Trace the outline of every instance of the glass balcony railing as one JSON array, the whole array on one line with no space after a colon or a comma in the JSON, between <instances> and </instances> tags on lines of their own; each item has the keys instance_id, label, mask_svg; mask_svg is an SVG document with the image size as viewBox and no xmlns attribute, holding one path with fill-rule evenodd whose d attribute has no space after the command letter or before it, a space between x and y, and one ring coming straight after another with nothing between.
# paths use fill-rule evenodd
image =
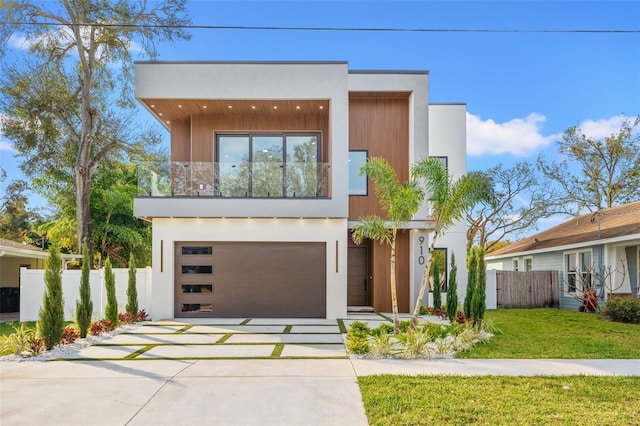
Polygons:
<instances>
[{"instance_id":1,"label":"glass balcony railing","mask_svg":"<svg viewBox=\"0 0 640 426\"><path fill-rule=\"evenodd\" d=\"M138 196L157 197L205 197L228 198L324 198L329 197L329 177L330 165L326 163L245 162L240 164L203 162L173 162L166 165L138 165Z\"/></svg>"}]
</instances>

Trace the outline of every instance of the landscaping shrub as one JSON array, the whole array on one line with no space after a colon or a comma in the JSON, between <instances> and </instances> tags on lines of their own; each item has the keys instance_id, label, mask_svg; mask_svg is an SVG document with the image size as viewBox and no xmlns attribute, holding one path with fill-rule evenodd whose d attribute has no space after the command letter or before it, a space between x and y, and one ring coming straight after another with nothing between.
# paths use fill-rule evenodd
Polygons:
<instances>
[{"instance_id":1,"label":"landscaping shrub","mask_svg":"<svg viewBox=\"0 0 640 426\"><path fill-rule=\"evenodd\" d=\"M15 355L19 355L28 350L29 348L29 337L35 334L35 330L28 328L25 323L20 323L19 327L13 325L15 332L9 335L3 343L1 350L2 353L9 352Z\"/></svg>"},{"instance_id":2,"label":"landscaping shrub","mask_svg":"<svg viewBox=\"0 0 640 426\"><path fill-rule=\"evenodd\" d=\"M371 332L370 327L365 323L358 321L354 321L351 326L347 335L347 340L346 347L348 351L354 354L365 354L370 352L370 350L368 338Z\"/></svg>"},{"instance_id":3,"label":"landscaping shrub","mask_svg":"<svg viewBox=\"0 0 640 426\"><path fill-rule=\"evenodd\" d=\"M118 310L115 285L115 277L113 273L110 259L108 257L105 262L104 271L105 287L106 291L107 301L105 308L105 319L110 321L113 327L117 327L118 321Z\"/></svg>"},{"instance_id":4,"label":"landscaping shrub","mask_svg":"<svg viewBox=\"0 0 640 426\"><path fill-rule=\"evenodd\" d=\"M112 322L109 320L103 319L105 320L98 320L92 321L89 327L89 335L96 336L113 330L114 328Z\"/></svg>"},{"instance_id":5,"label":"landscaping shrub","mask_svg":"<svg viewBox=\"0 0 640 426\"><path fill-rule=\"evenodd\" d=\"M127 300L126 311L135 315L138 313L138 299L136 283L136 265L134 257L131 252L129 260L128 279L127 296Z\"/></svg>"},{"instance_id":6,"label":"landscaping shrub","mask_svg":"<svg viewBox=\"0 0 640 426\"><path fill-rule=\"evenodd\" d=\"M434 309L440 309L442 305L441 290L441 280L440 275L441 277L440 269L438 261L433 261L432 265L433 279L433 305Z\"/></svg>"},{"instance_id":7,"label":"landscaping shrub","mask_svg":"<svg viewBox=\"0 0 640 426\"><path fill-rule=\"evenodd\" d=\"M604 315L613 321L625 323L640 324L640 299L634 298L630 296L626 297L620 296L615 296L608 298L602 311Z\"/></svg>"},{"instance_id":8,"label":"landscaping shrub","mask_svg":"<svg viewBox=\"0 0 640 426\"><path fill-rule=\"evenodd\" d=\"M466 318L472 318L472 302L475 291L475 287L477 279L477 275L478 261L475 250L472 249L468 254L468 259L467 263L468 271L468 277L467 282L466 295L464 301L464 309L463 311Z\"/></svg>"},{"instance_id":9,"label":"landscaping shrub","mask_svg":"<svg viewBox=\"0 0 640 426\"><path fill-rule=\"evenodd\" d=\"M51 349L62 340L64 324L64 303L62 291L62 262L59 249L54 243L49 250L49 254L46 264L45 276L44 278L46 287L43 297L43 304L39 312L39 320L37 324L38 335L43 339L46 349Z\"/></svg>"},{"instance_id":10,"label":"landscaping shrub","mask_svg":"<svg viewBox=\"0 0 640 426\"><path fill-rule=\"evenodd\" d=\"M143 310L139 310L137 313L137 321L145 321L148 319L148 315L144 309Z\"/></svg>"},{"instance_id":11,"label":"landscaping shrub","mask_svg":"<svg viewBox=\"0 0 640 426\"><path fill-rule=\"evenodd\" d=\"M72 326L66 326L63 330L63 337L61 343L62 344L69 344L73 343L76 339L80 338L80 331L74 327Z\"/></svg>"},{"instance_id":12,"label":"landscaping shrub","mask_svg":"<svg viewBox=\"0 0 640 426\"><path fill-rule=\"evenodd\" d=\"M479 329L480 328L486 307L486 266L484 258L484 249L480 247L475 247L476 255L476 262L477 268L475 272L476 276L474 288L474 293L472 299L471 313L473 318L474 326Z\"/></svg>"},{"instance_id":13,"label":"landscaping shrub","mask_svg":"<svg viewBox=\"0 0 640 426\"><path fill-rule=\"evenodd\" d=\"M378 336L386 334L392 334L393 332L393 327L391 324L385 323L381 323L379 326L371 330L370 334L375 337Z\"/></svg>"},{"instance_id":14,"label":"landscaping shrub","mask_svg":"<svg viewBox=\"0 0 640 426\"><path fill-rule=\"evenodd\" d=\"M79 331L79 336L82 338L86 337L93 313L93 303L91 297L91 291L89 279L90 275L90 261L86 244L83 248L83 259L79 292L81 299L76 301L76 321Z\"/></svg>"},{"instance_id":15,"label":"landscaping shrub","mask_svg":"<svg viewBox=\"0 0 640 426\"><path fill-rule=\"evenodd\" d=\"M449 321L453 321L456 316L457 309L458 305L457 286L457 267L455 259L455 256L452 252L451 263L451 267L448 285L447 288L446 302L447 310L447 316Z\"/></svg>"}]
</instances>

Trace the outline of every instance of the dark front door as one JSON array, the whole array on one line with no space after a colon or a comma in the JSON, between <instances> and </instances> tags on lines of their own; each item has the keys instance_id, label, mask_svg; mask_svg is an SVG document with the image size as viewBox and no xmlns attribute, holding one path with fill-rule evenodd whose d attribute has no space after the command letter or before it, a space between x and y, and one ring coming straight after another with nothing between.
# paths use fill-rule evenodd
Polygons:
<instances>
[{"instance_id":1,"label":"dark front door","mask_svg":"<svg viewBox=\"0 0 640 426\"><path fill-rule=\"evenodd\" d=\"M367 247L348 247L348 298L347 302L348 306L368 306L369 304L368 256L368 251Z\"/></svg>"}]
</instances>

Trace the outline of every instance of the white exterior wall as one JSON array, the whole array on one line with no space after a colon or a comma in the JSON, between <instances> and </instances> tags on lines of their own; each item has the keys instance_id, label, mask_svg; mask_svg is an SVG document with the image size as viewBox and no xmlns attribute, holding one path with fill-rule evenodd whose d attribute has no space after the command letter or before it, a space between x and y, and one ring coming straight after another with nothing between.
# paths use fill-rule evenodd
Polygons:
<instances>
[{"instance_id":1,"label":"white exterior wall","mask_svg":"<svg viewBox=\"0 0 640 426\"><path fill-rule=\"evenodd\" d=\"M37 321L39 317L39 311L42 305L44 292L46 287L44 279L45 270L37 270L21 268L20 303L20 321ZM65 321L75 320L76 302L79 298L79 288L81 276L81 270L63 270L62 275L62 285L64 304ZM94 319L104 318L104 309L106 305L106 292L104 284L104 270L91 270L89 279L94 310L92 315ZM143 309L150 315L151 279L151 267L136 269L136 286L138 294L139 309ZM113 269L116 283L116 295L118 303L118 311L123 313L126 309L127 299L126 291L128 284L128 269Z\"/></svg>"},{"instance_id":2,"label":"white exterior wall","mask_svg":"<svg viewBox=\"0 0 640 426\"><path fill-rule=\"evenodd\" d=\"M267 242L326 242L326 316L332 319L345 317L347 306L347 225L346 219L194 219L153 219L153 287L152 310L154 319L174 318L174 292L175 241L200 241L233 242L244 241ZM163 259L159 258L162 251Z\"/></svg>"},{"instance_id":3,"label":"white exterior wall","mask_svg":"<svg viewBox=\"0 0 640 426\"><path fill-rule=\"evenodd\" d=\"M432 104L428 106L429 116L429 156L446 156L448 160L448 170L455 180L466 173L466 104ZM463 303L466 291L467 281L466 256L467 228L465 220L456 223L441 237L436 242L436 248L448 248L448 263L447 267L450 273L451 254L455 254L458 271L457 277L458 283L458 293L459 302Z\"/></svg>"}]
</instances>

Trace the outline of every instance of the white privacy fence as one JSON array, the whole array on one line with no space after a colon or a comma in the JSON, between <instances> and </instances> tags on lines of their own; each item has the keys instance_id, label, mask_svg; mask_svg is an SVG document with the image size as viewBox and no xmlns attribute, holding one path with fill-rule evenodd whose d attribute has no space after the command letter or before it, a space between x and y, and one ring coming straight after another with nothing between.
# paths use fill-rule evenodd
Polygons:
<instances>
[{"instance_id":1,"label":"white privacy fence","mask_svg":"<svg viewBox=\"0 0 640 426\"><path fill-rule=\"evenodd\" d=\"M41 270L21 268L20 273L20 321L37 321L39 317L39 310L42 305L45 286L44 278L45 270ZM62 284L64 303L65 320L74 320L76 311L76 301L80 299L79 290L81 270L63 270L62 275ZM93 304L93 319L99 319L104 318L104 311L106 304L106 292L104 282L104 269L100 270L91 270L89 279ZM143 309L150 314L151 308L151 267L136 269L136 281L139 309ZM116 294L119 312L125 312L127 303L128 269L113 269L116 283Z\"/></svg>"}]
</instances>

